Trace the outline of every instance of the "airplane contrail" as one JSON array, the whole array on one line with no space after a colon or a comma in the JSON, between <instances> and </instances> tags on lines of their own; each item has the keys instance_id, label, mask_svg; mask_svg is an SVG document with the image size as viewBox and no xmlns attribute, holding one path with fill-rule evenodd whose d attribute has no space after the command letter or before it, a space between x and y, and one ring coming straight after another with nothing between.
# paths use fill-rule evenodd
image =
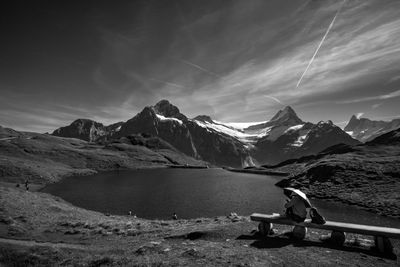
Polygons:
<instances>
[{"instance_id":1,"label":"airplane contrail","mask_svg":"<svg viewBox=\"0 0 400 267\"><path fill-rule=\"evenodd\" d=\"M301 76L296 86L296 88L298 88L303 78L307 72L309 68L314 60L318 52L326 38L334 24L337 17L340 12L346 1L347 0L344 0L339 8L336 13L328 28L323 37L317 48L307 66L305 70Z\"/></svg>"},{"instance_id":2,"label":"airplane contrail","mask_svg":"<svg viewBox=\"0 0 400 267\"><path fill-rule=\"evenodd\" d=\"M178 60L185 64L189 65L203 71L216 77L221 78L221 76L200 66L191 62L190 62L182 59Z\"/></svg>"}]
</instances>

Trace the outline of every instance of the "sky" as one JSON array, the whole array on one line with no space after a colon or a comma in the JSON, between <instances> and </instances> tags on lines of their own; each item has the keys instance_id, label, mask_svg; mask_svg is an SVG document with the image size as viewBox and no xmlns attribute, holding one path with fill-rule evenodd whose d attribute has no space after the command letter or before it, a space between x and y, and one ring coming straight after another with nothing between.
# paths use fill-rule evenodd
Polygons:
<instances>
[{"instance_id":1,"label":"sky","mask_svg":"<svg viewBox=\"0 0 400 267\"><path fill-rule=\"evenodd\" d=\"M304 121L331 120L342 128L353 114L377 120L390 120L400 116L400 1L396 0L213 0L104 1L74 0L24 1L17 0L4 2L0 11L0 125L26 131L50 132L79 118L93 119L106 125L132 118L146 106L153 105L165 98L178 107L185 116L209 115L216 120L226 122L252 122L269 120L278 110L289 104Z\"/></svg>"}]
</instances>

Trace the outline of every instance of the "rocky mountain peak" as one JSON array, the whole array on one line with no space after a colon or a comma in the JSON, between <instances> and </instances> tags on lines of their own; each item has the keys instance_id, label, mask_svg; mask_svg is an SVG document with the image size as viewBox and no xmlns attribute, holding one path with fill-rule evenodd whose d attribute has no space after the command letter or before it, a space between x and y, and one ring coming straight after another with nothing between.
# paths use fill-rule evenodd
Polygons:
<instances>
[{"instance_id":1,"label":"rocky mountain peak","mask_svg":"<svg viewBox=\"0 0 400 267\"><path fill-rule=\"evenodd\" d=\"M64 137L70 137L77 138L88 141L93 142L106 135L107 135L107 131L105 126L101 123L94 121L90 119L78 119L73 121L69 126L61 127L55 130L52 135Z\"/></svg>"},{"instance_id":2,"label":"rocky mountain peak","mask_svg":"<svg viewBox=\"0 0 400 267\"><path fill-rule=\"evenodd\" d=\"M283 110L279 110L272 118L269 122L274 122L278 124L289 124L291 125L302 124L303 122L297 115L293 109L289 106L286 106Z\"/></svg>"},{"instance_id":3,"label":"rocky mountain peak","mask_svg":"<svg viewBox=\"0 0 400 267\"><path fill-rule=\"evenodd\" d=\"M172 104L167 100L160 100L153 108L155 112L155 113L161 115L165 117L170 117L177 118L183 120L187 120L186 116L180 113L180 111L177 107Z\"/></svg>"},{"instance_id":4,"label":"rocky mountain peak","mask_svg":"<svg viewBox=\"0 0 400 267\"><path fill-rule=\"evenodd\" d=\"M210 116L206 115L199 115L195 117L194 120L205 122L209 122L212 123L213 121Z\"/></svg>"},{"instance_id":5,"label":"rocky mountain peak","mask_svg":"<svg viewBox=\"0 0 400 267\"><path fill-rule=\"evenodd\" d=\"M351 131L357 127L360 123L361 120L359 119L354 115L352 115L348 123L345 127L344 130L347 131Z\"/></svg>"},{"instance_id":6,"label":"rocky mountain peak","mask_svg":"<svg viewBox=\"0 0 400 267\"><path fill-rule=\"evenodd\" d=\"M99 126L104 126L100 123L90 119L86 119L80 118L81 119L77 119L70 124L72 126L78 126L78 125L82 126L95 125L96 127Z\"/></svg>"}]
</instances>

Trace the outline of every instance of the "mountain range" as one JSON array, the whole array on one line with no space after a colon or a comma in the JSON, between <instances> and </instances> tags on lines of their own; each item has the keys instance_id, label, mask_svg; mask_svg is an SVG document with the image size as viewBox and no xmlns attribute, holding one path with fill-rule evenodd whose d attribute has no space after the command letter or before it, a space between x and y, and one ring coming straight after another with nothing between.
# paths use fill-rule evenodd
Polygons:
<instances>
[{"instance_id":1,"label":"mountain range","mask_svg":"<svg viewBox=\"0 0 400 267\"><path fill-rule=\"evenodd\" d=\"M352 145L361 143L330 121L315 123L305 122L299 118L294 110L288 106L278 112L270 119L264 122L249 124L242 126L217 121L206 115L201 115L191 119L180 112L179 108L175 106L166 100L161 100L153 106L146 107L136 115L125 122L120 122L107 126L89 119L78 119L69 125L55 130L52 135L64 137L73 137L92 142L105 142L134 134L146 134L159 137L190 157L206 161L214 165L223 166L242 167L266 164L276 164L285 160L315 154L333 145L342 143Z\"/></svg>"},{"instance_id":2,"label":"mountain range","mask_svg":"<svg viewBox=\"0 0 400 267\"><path fill-rule=\"evenodd\" d=\"M396 129L400 127L400 119L395 119L389 122L385 121L376 121L365 118L358 118L354 115L353 115L344 129L349 135L358 140L362 142L366 142L371 140L378 136L379 136L388 132Z\"/></svg>"}]
</instances>

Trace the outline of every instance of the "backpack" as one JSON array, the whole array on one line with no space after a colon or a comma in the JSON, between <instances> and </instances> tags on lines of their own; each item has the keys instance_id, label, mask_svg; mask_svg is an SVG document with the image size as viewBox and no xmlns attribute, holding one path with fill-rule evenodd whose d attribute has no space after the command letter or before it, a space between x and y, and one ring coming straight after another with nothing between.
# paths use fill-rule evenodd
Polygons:
<instances>
[{"instance_id":1,"label":"backpack","mask_svg":"<svg viewBox=\"0 0 400 267\"><path fill-rule=\"evenodd\" d=\"M314 207L313 206L310 210L310 213L311 223L320 224L321 224L321 225L326 223L326 221L324 217L320 214L319 214L318 210Z\"/></svg>"}]
</instances>

